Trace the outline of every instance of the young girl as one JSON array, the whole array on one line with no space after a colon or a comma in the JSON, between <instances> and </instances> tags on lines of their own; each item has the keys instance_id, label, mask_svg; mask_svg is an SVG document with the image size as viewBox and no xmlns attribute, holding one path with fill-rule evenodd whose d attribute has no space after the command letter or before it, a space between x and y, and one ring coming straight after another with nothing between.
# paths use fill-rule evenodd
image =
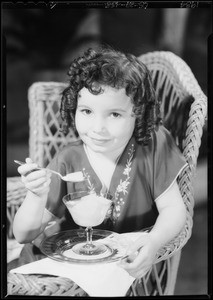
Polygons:
<instances>
[{"instance_id":1,"label":"young girl","mask_svg":"<svg viewBox=\"0 0 213 300\"><path fill-rule=\"evenodd\" d=\"M177 177L186 164L185 160L173 140L169 132L162 126L161 122L159 105L151 82L150 75L145 65L133 55L127 55L109 48L102 48L97 51L90 49L81 57L73 61L68 72L69 78L69 85L63 92L61 107L61 115L63 122L63 129L66 133L70 126L74 129L79 140L68 145L54 157L48 168L64 174L81 171L88 177L93 188L96 192L107 191L114 197L114 204L112 212L108 217L107 222L103 222L101 228L109 229L120 233L141 230L146 227L153 226L151 230L145 237L139 239L128 249L129 259L121 261L120 265L135 277L141 277L149 270L159 249L177 235L184 225L186 216L185 207L176 181ZM56 175L51 176L48 170L39 170L29 173L38 166L27 157L25 165L20 166L18 170L28 191L26 198L17 213L14 220L14 235L19 243L35 242L48 233L49 224L62 218L61 229L69 229L77 227L62 201L63 196L74 191L80 191L85 189L85 182L72 183L63 181ZM134 255L137 250L139 255Z\"/></svg>"}]
</instances>

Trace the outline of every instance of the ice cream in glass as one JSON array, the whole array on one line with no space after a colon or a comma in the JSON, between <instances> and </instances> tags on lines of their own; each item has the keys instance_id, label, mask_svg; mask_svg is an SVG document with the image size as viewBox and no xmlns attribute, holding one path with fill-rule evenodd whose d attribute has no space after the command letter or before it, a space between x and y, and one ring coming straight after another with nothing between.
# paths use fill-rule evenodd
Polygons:
<instances>
[{"instance_id":1,"label":"ice cream in glass","mask_svg":"<svg viewBox=\"0 0 213 300\"><path fill-rule=\"evenodd\" d=\"M104 220L109 209L112 203L112 197L109 193L101 194L99 195L93 192L83 191L78 192L70 193L63 197L63 201L70 213L75 223L81 226L86 227L85 232L86 230L87 241L84 243L80 243L74 246L72 250L78 254L85 255L95 255L100 254L106 251L106 246L98 242L92 242L92 235L93 227L100 225Z\"/></svg>"}]
</instances>

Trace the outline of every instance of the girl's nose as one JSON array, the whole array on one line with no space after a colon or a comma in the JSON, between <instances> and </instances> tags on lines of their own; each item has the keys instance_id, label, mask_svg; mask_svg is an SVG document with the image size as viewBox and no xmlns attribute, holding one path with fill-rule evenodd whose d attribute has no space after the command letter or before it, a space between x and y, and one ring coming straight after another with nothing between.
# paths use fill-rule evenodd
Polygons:
<instances>
[{"instance_id":1,"label":"girl's nose","mask_svg":"<svg viewBox=\"0 0 213 300\"><path fill-rule=\"evenodd\" d=\"M97 117L94 119L93 126L93 131L97 133L100 133L105 131L106 129L106 124L104 119L99 117Z\"/></svg>"}]
</instances>

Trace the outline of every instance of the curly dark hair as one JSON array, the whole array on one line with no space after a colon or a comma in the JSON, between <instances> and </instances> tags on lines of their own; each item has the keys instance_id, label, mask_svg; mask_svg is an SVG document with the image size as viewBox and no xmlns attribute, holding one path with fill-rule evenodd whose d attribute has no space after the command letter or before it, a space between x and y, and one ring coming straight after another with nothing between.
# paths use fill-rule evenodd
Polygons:
<instances>
[{"instance_id":1,"label":"curly dark hair","mask_svg":"<svg viewBox=\"0 0 213 300\"><path fill-rule=\"evenodd\" d=\"M90 48L85 52L83 56L76 59L71 63L68 73L69 79L69 85L63 92L60 110L62 121L62 129L65 134L68 132L70 126L74 131L77 137L78 135L75 125L75 116L79 91L84 87L88 89L91 93L96 95L103 92L102 87L109 86L117 89L124 88L127 96L129 96L133 104L133 113L135 114L136 118L134 133L137 143L146 145L151 136L151 134L161 121L159 103L156 98L154 89L152 83L150 74L146 66L137 58L131 54L125 54L110 47L103 46L96 50Z\"/></svg>"}]
</instances>

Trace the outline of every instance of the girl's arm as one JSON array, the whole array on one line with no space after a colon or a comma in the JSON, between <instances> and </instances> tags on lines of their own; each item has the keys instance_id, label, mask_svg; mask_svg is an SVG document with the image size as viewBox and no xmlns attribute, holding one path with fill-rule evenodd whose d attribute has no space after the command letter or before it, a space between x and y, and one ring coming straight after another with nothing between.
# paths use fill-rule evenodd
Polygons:
<instances>
[{"instance_id":1,"label":"girl's arm","mask_svg":"<svg viewBox=\"0 0 213 300\"><path fill-rule=\"evenodd\" d=\"M49 190L50 179L51 173L44 170L33 171L37 165L33 163L30 159L26 159L26 164L19 167L18 170L22 177L22 180L25 186L28 190L26 197L16 214L14 219L13 228L14 235L16 239L19 243L25 243L30 242L36 238L44 229L47 223L50 221L51 217L45 213L45 208L48 194Z\"/></svg>"},{"instance_id":2,"label":"girl's arm","mask_svg":"<svg viewBox=\"0 0 213 300\"><path fill-rule=\"evenodd\" d=\"M36 238L44 229L49 221L51 221L50 215L45 214L45 207L47 195L40 197L34 194L29 191L27 194L25 199L15 216L13 224L13 232L16 239L19 243L26 243L30 242Z\"/></svg>"},{"instance_id":3,"label":"girl's arm","mask_svg":"<svg viewBox=\"0 0 213 300\"><path fill-rule=\"evenodd\" d=\"M159 215L151 231L146 235L140 238L128 249L127 254L129 254L129 259L121 261L120 265L130 273L134 277L138 278L144 276L148 271L151 267L154 262L158 250L176 236L180 232L184 225L186 220L186 209L181 196L176 180L169 189L158 198L156 199L156 203L159 213ZM137 256L135 254L138 249L140 249Z\"/></svg>"},{"instance_id":4,"label":"girl's arm","mask_svg":"<svg viewBox=\"0 0 213 300\"><path fill-rule=\"evenodd\" d=\"M156 205L159 212L159 215L155 223L151 232L150 231L150 236L159 248L160 248L168 242L173 238L180 232L184 225L186 220L186 209L181 195L179 189L177 182L175 181L171 187L163 195L156 199Z\"/></svg>"}]
</instances>

